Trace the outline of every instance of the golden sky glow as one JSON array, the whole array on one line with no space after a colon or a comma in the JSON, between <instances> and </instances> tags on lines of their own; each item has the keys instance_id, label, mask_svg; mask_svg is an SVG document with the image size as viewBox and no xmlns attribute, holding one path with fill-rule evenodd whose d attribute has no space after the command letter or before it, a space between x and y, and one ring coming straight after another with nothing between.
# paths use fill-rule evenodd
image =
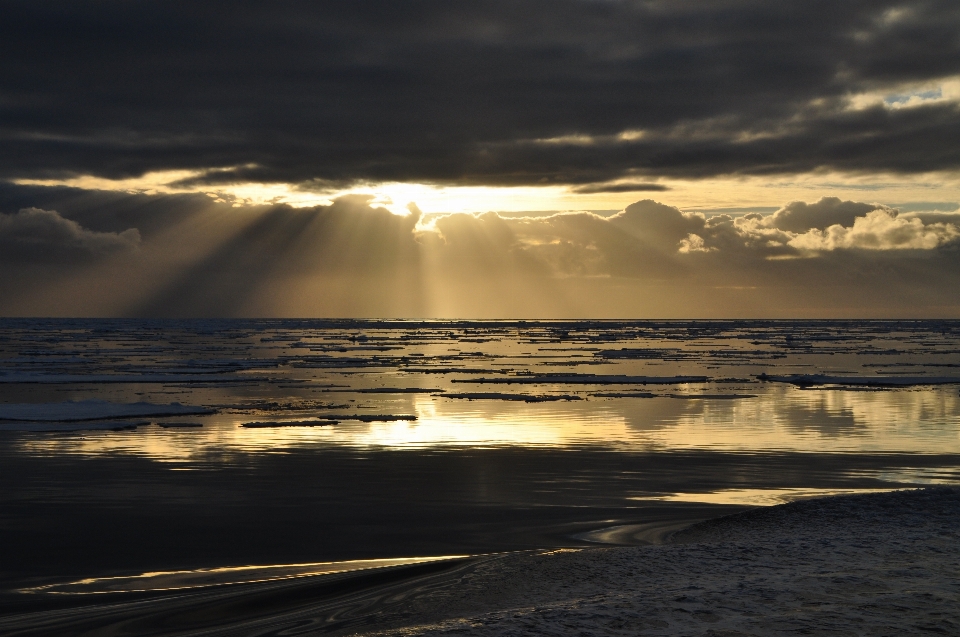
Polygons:
<instances>
[{"instance_id":1,"label":"golden sky glow","mask_svg":"<svg viewBox=\"0 0 960 637\"><path fill-rule=\"evenodd\" d=\"M685 209L748 208L755 207L778 208L791 201L813 201L827 195L849 200L893 204L909 202L960 202L960 176L954 173L936 173L912 176L896 175L849 175L830 173L772 177L719 178L699 180L658 180L668 191L577 194L568 186L518 187L450 186L409 183L383 183L330 192L313 192L300 189L294 184L272 184L252 183L224 185L213 188L179 187L176 182L201 174L195 171L152 172L137 178L113 180L90 176L53 180L25 179L15 182L22 185L59 186L150 194L204 192L214 201L245 205L282 203L297 207L325 205L338 197L349 194L369 194L375 197L372 203L383 206L398 214L407 214L407 205L414 202L424 213L533 212L581 210L620 210L636 200L650 198Z\"/></svg>"}]
</instances>

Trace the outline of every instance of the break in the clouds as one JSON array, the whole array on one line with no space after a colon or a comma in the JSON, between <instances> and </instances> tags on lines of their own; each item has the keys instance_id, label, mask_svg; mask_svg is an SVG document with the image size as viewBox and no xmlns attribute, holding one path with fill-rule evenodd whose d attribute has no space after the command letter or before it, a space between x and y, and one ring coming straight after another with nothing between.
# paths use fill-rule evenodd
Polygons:
<instances>
[{"instance_id":1,"label":"break in the clouds","mask_svg":"<svg viewBox=\"0 0 960 637\"><path fill-rule=\"evenodd\" d=\"M900 211L887 205L823 198L814 202L789 202L772 214L705 214L643 199L610 216L577 211L538 217L501 216L495 213L425 215L413 204L406 215L396 215L363 195L345 196L328 205L297 209L286 205L235 208L204 195L144 195L71 189L0 186L0 206L19 206L29 200L47 210L32 209L0 216L0 249L31 247L44 258L0 258L0 313L24 315L237 316L583 317L692 316L936 316L960 314L960 212Z\"/></svg>"},{"instance_id":2,"label":"break in the clouds","mask_svg":"<svg viewBox=\"0 0 960 637\"><path fill-rule=\"evenodd\" d=\"M953 0L880 1L656 0L544 0L280 2L41 1L3 3L0 24L0 178L30 179L84 175L127 177L160 170L199 170L192 183L241 181L327 184L334 188L355 183L387 181L459 184L586 184L586 192L644 189L658 178L699 178L714 175L800 173L815 170L910 173L960 168L960 6Z\"/></svg>"}]
</instances>

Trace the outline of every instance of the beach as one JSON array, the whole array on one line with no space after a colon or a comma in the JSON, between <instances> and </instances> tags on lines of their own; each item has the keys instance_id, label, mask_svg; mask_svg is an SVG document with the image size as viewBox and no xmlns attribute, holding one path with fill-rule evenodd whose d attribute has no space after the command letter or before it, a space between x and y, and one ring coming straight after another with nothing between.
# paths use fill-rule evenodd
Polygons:
<instances>
[{"instance_id":1,"label":"beach","mask_svg":"<svg viewBox=\"0 0 960 637\"><path fill-rule=\"evenodd\" d=\"M801 634L826 635L957 634L960 620L960 489L939 488L814 499L752 510L695 524L664 538L666 543L646 546L525 551L451 559L445 562L237 586L227 586L136 598L121 598L6 616L0 622L5 635L74 634L109 635L380 635L746 635Z\"/></svg>"},{"instance_id":2,"label":"beach","mask_svg":"<svg viewBox=\"0 0 960 637\"><path fill-rule=\"evenodd\" d=\"M825 635L958 634L960 621L960 490L935 489L817 499L750 511L698 524L674 535L669 545L553 552L536 555L517 555L484 565L458 585L421 600L417 615L436 618L413 626L370 633L381 635L741 635L808 634Z\"/></svg>"}]
</instances>

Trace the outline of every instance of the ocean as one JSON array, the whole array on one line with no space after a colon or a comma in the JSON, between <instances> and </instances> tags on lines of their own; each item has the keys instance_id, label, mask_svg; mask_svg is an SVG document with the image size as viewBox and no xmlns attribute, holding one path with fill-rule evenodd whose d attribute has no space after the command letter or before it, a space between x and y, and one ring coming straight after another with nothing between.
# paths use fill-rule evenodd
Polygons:
<instances>
[{"instance_id":1,"label":"ocean","mask_svg":"<svg viewBox=\"0 0 960 637\"><path fill-rule=\"evenodd\" d=\"M811 496L960 483L960 321L576 321L140 320L4 319L0 321L0 520L2 604L11 609L24 603L25 592L67 587L97 593L134 580L138 591L192 585L198 574L216 573L220 583L317 571L321 563L476 555L518 550L655 542L652 532L748 508Z\"/></svg>"}]
</instances>

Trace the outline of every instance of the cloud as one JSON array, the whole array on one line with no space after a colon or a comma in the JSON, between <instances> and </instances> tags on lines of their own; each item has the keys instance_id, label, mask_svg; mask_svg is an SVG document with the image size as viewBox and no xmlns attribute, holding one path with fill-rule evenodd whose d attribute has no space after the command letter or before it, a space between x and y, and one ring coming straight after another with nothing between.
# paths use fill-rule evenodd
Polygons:
<instances>
[{"instance_id":1,"label":"cloud","mask_svg":"<svg viewBox=\"0 0 960 637\"><path fill-rule=\"evenodd\" d=\"M158 1L53 2L6 5L0 29L4 63L0 72L0 179L86 176L121 177L163 170L198 170L193 186L231 181L289 182L313 189L324 185L387 181L471 184L568 184L589 190L616 181L647 184L657 177L695 178L729 174L763 175L821 170L913 173L960 168L957 79L960 75L960 6L952 0L923 0L895 21L887 18L903 4L898 0L786 3L763 0L712 0L694 3L627 0L479 0L465 4L430 0L399 4L385 0L255 3Z\"/></svg>"},{"instance_id":2,"label":"cloud","mask_svg":"<svg viewBox=\"0 0 960 637\"><path fill-rule=\"evenodd\" d=\"M789 245L804 250L868 249L873 250L931 250L960 238L960 227L950 223L925 223L919 218L899 218L895 212L884 210L873 210L864 216L856 218L849 228L836 223L823 230L813 229L790 240Z\"/></svg>"},{"instance_id":3,"label":"cloud","mask_svg":"<svg viewBox=\"0 0 960 637\"><path fill-rule=\"evenodd\" d=\"M615 193L640 192L648 191L653 192L661 192L668 191L669 187L661 184L651 183L616 183L612 184L591 184L577 187L572 190L580 194Z\"/></svg>"},{"instance_id":4,"label":"cloud","mask_svg":"<svg viewBox=\"0 0 960 637\"><path fill-rule=\"evenodd\" d=\"M960 315L960 214L902 212L875 204L824 199L810 203L791 202L772 214L711 214L688 212L647 198L609 217L579 211L535 217L503 216L494 213L423 216L413 204L406 215L393 214L368 196L345 196L328 205L297 209L284 205L234 208L206 197L83 192L73 189L0 186L0 202L37 202L60 211L28 210L0 217L0 314L166 316L445 316L458 317L831 316Z\"/></svg>"},{"instance_id":5,"label":"cloud","mask_svg":"<svg viewBox=\"0 0 960 637\"><path fill-rule=\"evenodd\" d=\"M648 199L631 204L621 212L609 218L609 223L624 230L641 241L650 244L661 244L665 247L671 247L689 234L698 232L705 227L705 217L697 213L685 213L676 208Z\"/></svg>"},{"instance_id":6,"label":"cloud","mask_svg":"<svg viewBox=\"0 0 960 637\"><path fill-rule=\"evenodd\" d=\"M957 211L960 206L960 202L914 201L915 202L896 203L888 204L890 208L895 208L903 212L909 213L916 212L922 213L927 212L950 212Z\"/></svg>"},{"instance_id":7,"label":"cloud","mask_svg":"<svg viewBox=\"0 0 960 637\"><path fill-rule=\"evenodd\" d=\"M769 218L768 223L771 227L794 232L804 232L813 228L822 229L832 225L850 226L858 217L862 217L874 210L887 208L880 205L841 200L835 197L824 197L812 205L801 201L792 202L777 211Z\"/></svg>"},{"instance_id":8,"label":"cloud","mask_svg":"<svg viewBox=\"0 0 960 637\"><path fill-rule=\"evenodd\" d=\"M610 218L587 213L561 213L546 217L502 218L491 212L481 215L458 214L440 217L420 235L435 233L455 260L463 258L475 266L486 259L490 270L524 263L527 272L545 272L563 276L601 276L679 278L694 276L713 277L723 272L740 277L750 268L770 268L771 259L810 258L822 253L841 251L934 251L960 239L960 226L955 218L930 222L916 217L899 217L897 211L880 205L824 198L815 203L792 202L771 216L754 213L735 218L725 214L684 213L677 208L649 200L638 201ZM709 267L702 259L709 258Z\"/></svg>"},{"instance_id":9,"label":"cloud","mask_svg":"<svg viewBox=\"0 0 960 637\"><path fill-rule=\"evenodd\" d=\"M132 228L119 232L96 232L82 227L76 222L62 217L58 212L26 207L15 214L0 214L0 260L22 262L70 262L92 259L115 253L136 251L141 239L138 229Z\"/></svg>"}]
</instances>

